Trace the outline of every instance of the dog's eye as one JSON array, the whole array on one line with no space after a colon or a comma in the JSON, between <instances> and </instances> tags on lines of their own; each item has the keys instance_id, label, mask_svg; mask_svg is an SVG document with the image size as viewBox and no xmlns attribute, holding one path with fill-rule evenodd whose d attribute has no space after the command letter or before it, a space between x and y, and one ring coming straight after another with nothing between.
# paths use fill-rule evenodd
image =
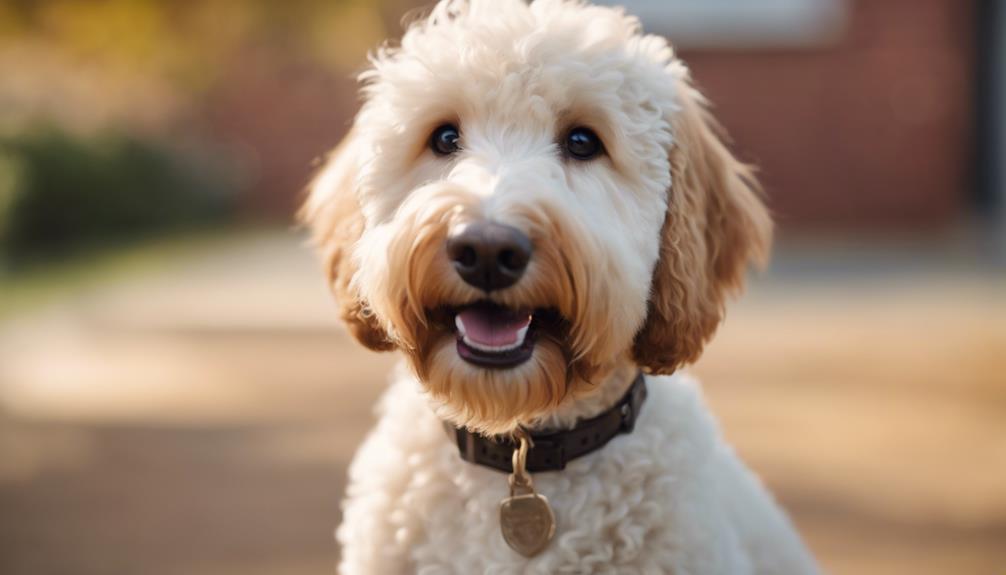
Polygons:
<instances>
[{"instance_id":1,"label":"dog's eye","mask_svg":"<svg viewBox=\"0 0 1006 575\"><path fill-rule=\"evenodd\" d=\"M458 128L451 124L444 124L435 129L431 136L429 146L436 154L446 156L457 152L460 148L459 142L460 138L460 134Z\"/></svg>"},{"instance_id":2,"label":"dog's eye","mask_svg":"<svg viewBox=\"0 0 1006 575\"><path fill-rule=\"evenodd\" d=\"M591 129L584 127L577 127L570 131L566 137L565 148L569 155L575 159L584 161L589 160L601 154L604 150L603 145L596 133Z\"/></svg>"}]
</instances>

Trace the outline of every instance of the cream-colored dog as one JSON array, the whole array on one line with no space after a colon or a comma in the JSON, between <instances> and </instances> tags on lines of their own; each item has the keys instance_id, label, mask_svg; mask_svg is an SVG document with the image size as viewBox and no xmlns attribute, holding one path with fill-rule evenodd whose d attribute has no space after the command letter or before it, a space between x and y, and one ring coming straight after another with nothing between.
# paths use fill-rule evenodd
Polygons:
<instances>
[{"instance_id":1,"label":"cream-colored dog","mask_svg":"<svg viewBox=\"0 0 1006 575\"><path fill-rule=\"evenodd\" d=\"M339 536L343 551L340 569L345 575L558 573L801 574L816 572L815 563L772 498L723 441L695 383L678 369L695 360L721 320L726 296L740 288L747 264L761 260L769 248L771 224L750 169L730 155L684 67L663 38L642 34L637 20L616 9L589 6L572 0L446 0L409 27L399 46L381 49L362 78L365 101L350 132L313 185L304 213L315 234L348 327L366 347L402 351L408 361L381 402L379 423L354 458ZM542 450L548 436L568 449L579 441L591 451L535 473L518 445ZM503 444L521 502L511 500L506 474L463 448L466 441L483 451ZM599 429L617 409L632 425ZM635 375L645 371L646 402Z\"/></svg>"}]
</instances>

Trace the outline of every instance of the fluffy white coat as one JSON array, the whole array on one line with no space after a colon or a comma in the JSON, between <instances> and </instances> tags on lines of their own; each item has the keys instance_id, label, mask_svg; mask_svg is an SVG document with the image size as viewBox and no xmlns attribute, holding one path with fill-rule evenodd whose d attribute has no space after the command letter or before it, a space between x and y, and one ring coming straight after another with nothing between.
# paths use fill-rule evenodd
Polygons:
<instances>
[{"instance_id":1,"label":"fluffy white coat","mask_svg":"<svg viewBox=\"0 0 1006 575\"><path fill-rule=\"evenodd\" d=\"M462 461L415 379L402 369L380 403L380 420L353 460L342 525L336 533L344 551L340 568L342 574L500 575L519 574L625 574L780 575L817 573L815 564L789 522L755 476L747 470L721 436L695 381L686 375L646 377L649 395L632 434L618 436L602 449L571 462L564 471L534 474L536 488L549 499L557 515L557 535L547 550L533 559L525 559L507 546L499 533L499 503L508 493L506 474Z\"/></svg>"},{"instance_id":2,"label":"fluffy white coat","mask_svg":"<svg viewBox=\"0 0 1006 575\"><path fill-rule=\"evenodd\" d=\"M696 359L721 320L727 295L740 287L746 266L767 252L772 226L751 169L734 158L723 142L685 68L664 39L642 33L638 21L620 11L569 0L444 0L407 30L400 46L381 49L363 76L365 101L350 133L314 183L303 216L312 226L345 320L355 337L373 350L401 350L409 360L382 401L380 421L353 462L340 535L343 575L454 574L636 573L793 575L815 573L816 566L782 512L722 440L693 383L682 375L648 377L649 396L635 431L568 465L563 472L535 474L536 488L550 500L559 521L555 541L539 556L526 560L506 546L499 531L498 505L507 492L506 475L463 462L442 428L441 419L484 433L569 426L614 404L638 369L665 375ZM535 251L520 281L504 289L484 291L460 278L445 250L446 239L468 222L502 223L525 234ZM460 356L453 319L462 308L487 303L542 315L530 357L505 369L485 368ZM585 126L603 142L602 152L586 160L570 155L568 135ZM460 134L456 151L447 154L431 149L431 134L447 124Z\"/></svg>"}]
</instances>

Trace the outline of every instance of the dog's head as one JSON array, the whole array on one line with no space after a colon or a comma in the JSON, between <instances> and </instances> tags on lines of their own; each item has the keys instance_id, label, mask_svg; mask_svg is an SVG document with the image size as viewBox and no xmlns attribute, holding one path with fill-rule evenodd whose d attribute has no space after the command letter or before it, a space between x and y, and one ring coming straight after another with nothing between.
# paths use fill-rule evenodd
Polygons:
<instances>
[{"instance_id":1,"label":"dog's head","mask_svg":"<svg viewBox=\"0 0 1006 575\"><path fill-rule=\"evenodd\" d=\"M615 368L630 361L652 373L667 373L696 358L721 319L725 297L740 285L747 263L767 253L771 225L750 169L730 155L685 69L662 38L642 35L637 21L619 11L566 0L446 0L409 28L398 47L380 50L363 76L365 102L350 132L315 181L303 212L327 261L331 282L351 331L364 345L377 350L403 349L420 379L454 422L483 432L500 433L548 414L575 395L589 392Z\"/></svg>"}]
</instances>

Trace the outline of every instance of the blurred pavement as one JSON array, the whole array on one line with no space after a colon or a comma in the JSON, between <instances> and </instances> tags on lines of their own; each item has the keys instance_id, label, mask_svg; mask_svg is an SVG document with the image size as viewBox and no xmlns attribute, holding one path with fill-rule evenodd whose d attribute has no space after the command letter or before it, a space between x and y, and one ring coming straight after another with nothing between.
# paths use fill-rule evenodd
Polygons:
<instances>
[{"instance_id":1,"label":"blurred pavement","mask_svg":"<svg viewBox=\"0 0 1006 575\"><path fill-rule=\"evenodd\" d=\"M342 331L314 260L295 235L276 232L220 243L139 277L103 284L0 322L0 572L6 574L331 574L338 552L332 538L347 463L371 422L370 409L396 359L360 349ZM886 259L870 253L871 264L825 265L812 252L783 251L772 274L755 282L747 296L730 308L728 320L696 369L730 440L779 496L830 573L1005 573L1006 561L1006 275L897 249Z\"/></svg>"}]
</instances>

